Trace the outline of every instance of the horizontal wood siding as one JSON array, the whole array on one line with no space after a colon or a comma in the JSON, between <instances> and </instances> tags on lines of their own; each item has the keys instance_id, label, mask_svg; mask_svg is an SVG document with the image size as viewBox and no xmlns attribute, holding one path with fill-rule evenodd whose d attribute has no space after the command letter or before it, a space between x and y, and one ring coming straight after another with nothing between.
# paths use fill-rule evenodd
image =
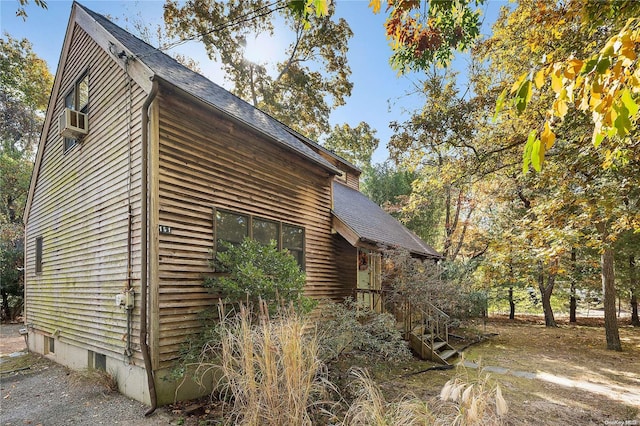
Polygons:
<instances>
[{"instance_id":1,"label":"horizontal wood siding","mask_svg":"<svg viewBox=\"0 0 640 426\"><path fill-rule=\"evenodd\" d=\"M218 297L202 287L204 277L211 273L209 262L213 245L213 207L251 214L305 227L306 252L307 295L319 298L332 297L341 292L335 265L331 232L331 194L329 173L264 139L253 132L213 111L207 111L196 103L165 90L160 91L159 225L171 226L171 234L159 234L159 337L160 367L168 366L185 340L185 335L196 332L200 326L198 314L207 308L214 307Z\"/></svg>"},{"instance_id":2,"label":"horizontal wood siding","mask_svg":"<svg viewBox=\"0 0 640 426\"><path fill-rule=\"evenodd\" d=\"M358 248L353 246L341 236L338 233L333 236L334 240L334 247L336 259L336 265L339 275L339 279L342 285L343 292L338 296L342 298L351 296L353 297L357 285L358 275Z\"/></svg>"},{"instance_id":3,"label":"horizontal wood siding","mask_svg":"<svg viewBox=\"0 0 640 426\"><path fill-rule=\"evenodd\" d=\"M359 175L349 172L347 172L346 179L347 177L346 182L347 186L359 191L360 190L359 185Z\"/></svg>"},{"instance_id":4,"label":"horizontal wood siding","mask_svg":"<svg viewBox=\"0 0 640 426\"><path fill-rule=\"evenodd\" d=\"M309 145L307 145L335 167L343 172L343 176L336 176L335 179L340 182L344 183L354 189L359 190L359 179L361 172L345 161L340 159L340 157L335 155L331 155L325 151L321 150L317 146Z\"/></svg>"},{"instance_id":5,"label":"horizontal wood siding","mask_svg":"<svg viewBox=\"0 0 640 426\"><path fill-rule=\"evenodd\" d=\"M80 27L76 26L73 33L69 55L63 68L60 93L53 94L56 98L48 137L43 147L44 151L26 229L26 310L27 322L43 333L53 335L66 342L112 356L123 356L127 326L125 310L115 306L115 296L125 288L127 283L127 251L129 196L129 140L133 141L131 164L134 172L131 183L134 217L133 238L134 260L134 288L139 289L140 204L139 200L140 164L140 109L146 95L140 88L133 85L130 92L126 74L107 53L100 49ZM65 96L85 70L89 72L89 133L81 144L64 153L64 143L58 129L58 117L63 109ZM35 238L43 237L43 269L41 274L35 274ZM138 331L139 293L137 290L133 340L135 350L138 346Z\"/></svg>"}]
</instances>

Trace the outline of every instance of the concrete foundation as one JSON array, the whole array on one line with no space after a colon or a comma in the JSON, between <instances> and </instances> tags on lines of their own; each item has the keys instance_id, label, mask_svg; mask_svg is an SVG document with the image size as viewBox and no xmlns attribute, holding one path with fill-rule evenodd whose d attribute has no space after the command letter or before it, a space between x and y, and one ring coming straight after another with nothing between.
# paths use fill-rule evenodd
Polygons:
<instances>
[{"instance_id":1,"label":"concrete foundation","mask_svg":"<svg viewBox=\"0 0 640 426\"><path fill-rule=\"evenodd\" d=\"M103 366L107 372L116 378L119 392L146 405L150 405L150 399L146 372L143 365L137 365L125 359L124 356L117 358L112 355L106 355L65 342L54 336L49 336L32 329L28 336L28 346L30 351L43 355L57 363L74 370L81 370ZM175 380L169 379L171 375L171 369L166 369L155 372L154 376L158 406L169 404L176 401L194 399L210 393L215 382L213 371L208 371L205 379L200 380L204 385L197 384L193 379L193 374L187 373L186 378ZM136 359L131 360L142 363L143 362Z\"/></svg>"}]
</instances>

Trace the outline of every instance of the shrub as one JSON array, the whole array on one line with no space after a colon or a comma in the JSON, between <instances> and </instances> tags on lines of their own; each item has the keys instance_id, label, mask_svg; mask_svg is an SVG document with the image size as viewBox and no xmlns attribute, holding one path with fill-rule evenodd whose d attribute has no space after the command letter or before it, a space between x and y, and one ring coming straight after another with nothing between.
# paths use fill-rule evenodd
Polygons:
<instances>
[{"instance_id":1,"label":"shrub","mask_svg":"<svg viewBox=\"0 0 640 426\"><path fill-rule=\"evenodd\" d=\"M249 304L254 304L260 299L268 304L272 312L279 303L286 305L292 302L297 309L303 312L309 312L314 306L314 301L302 295L306 279L294 257L287 252L278 250L274 240L268 246L246 237L241 244L237 245L221 242L222 249L217 252L215 260L212 265L219 274L214 277L205 280L205 286L216 289L229 303L243 302Z\"/></svg>"},{"instance_id":2,"label":"shrub","mask_svg":"<svg viewBox=\"0 0 640 426\"><path fill-rule=\"evenodd\" d=\"M322 309L322 317L318 323L322 358L327 362L333 361L346 354L356 354L365 356L371 360L404 360L412 357L408 347L396 325L394 317L388 313L377 313L348 297L343 303L328 302Z\"/></svg>"}]
</instances>

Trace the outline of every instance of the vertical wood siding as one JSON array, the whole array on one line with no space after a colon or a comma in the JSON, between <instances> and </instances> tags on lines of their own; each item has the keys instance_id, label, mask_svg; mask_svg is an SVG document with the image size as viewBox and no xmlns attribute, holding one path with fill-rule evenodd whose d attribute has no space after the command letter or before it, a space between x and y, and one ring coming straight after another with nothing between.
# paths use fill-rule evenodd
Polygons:
<instances>
[{"instance_id":1,"label":"vertical wood siding","mask_svg":"<svg viewBox=\"0 0 640 426\"><path fill-rule=\"evenodd\" d=\"M171 233L159 235L159 294L160 326L159 335L160 367L166 366L176 355L187 334L196 332L200 328L199 312L216 305L217 295L209 293L202 285L204 277L211 274L209 262L213 245L213 211L215 207L254 215L305 227L305 249L307 281L306 294L316 298L334 297L343 292L338 281L331 230L331 176L327 173L218 114L204 110L190 101L162 89L160 98L159 225L171 227Z\"/></svg>"},{"instance_id":2,"label":"vertical wood siding","mask_svg":"<svg viewBox=\"0 0 640 426\"><path fill-rule=\"evenodd\" d=\"M63 341L114 356L123 356L126 332L126 311L115 306L115 295L123 290L127 283L127 232L129 201L128 190L130 138L133 142L131 194L134 209L133 252L134 287L139 289L140 204L139 200L140 164L139 146L141 138L139 112L146 93L134 84L129 92L127 74L77 25L73 32L70 50L62 74L60 93L55 93L53 119L43 149L43 158L26 227L26 320L42 333L54 335ZM64 154L64 140L59 134L57 118L63 110L65 96L85 70L89 72L89 133L81 143ZM43 236L43 272L35 275L35 238ZM132 341L137 349L139 292L136 292L135 326Z\"/></svg>"}]
</instances>

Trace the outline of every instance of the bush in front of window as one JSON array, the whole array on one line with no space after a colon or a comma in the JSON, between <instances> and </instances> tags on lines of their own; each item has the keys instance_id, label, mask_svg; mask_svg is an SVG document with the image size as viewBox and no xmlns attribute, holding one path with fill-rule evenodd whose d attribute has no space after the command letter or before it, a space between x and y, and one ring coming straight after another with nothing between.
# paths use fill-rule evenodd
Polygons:
<instances>
[{"instance_id":1,"label":"bush in front of window","mask_svg":"<svg viewBox=\"0 0 640 426\"><path fill-rule=\"evenodd\" d=\"M219 274L205 281L205 286L219 291L227 303L243 302L250 304L256 304L258 300L264 300L272 311L279 305L293 304L299 312L309 312L315 305L315 301L303 295L306 278L295 258L285 250L278 250L276 242L272 241L266 245L255 240L246 238L239 244L221 242L222 247L217 252L212 265Z\"/></svg>"}]
</instances>

